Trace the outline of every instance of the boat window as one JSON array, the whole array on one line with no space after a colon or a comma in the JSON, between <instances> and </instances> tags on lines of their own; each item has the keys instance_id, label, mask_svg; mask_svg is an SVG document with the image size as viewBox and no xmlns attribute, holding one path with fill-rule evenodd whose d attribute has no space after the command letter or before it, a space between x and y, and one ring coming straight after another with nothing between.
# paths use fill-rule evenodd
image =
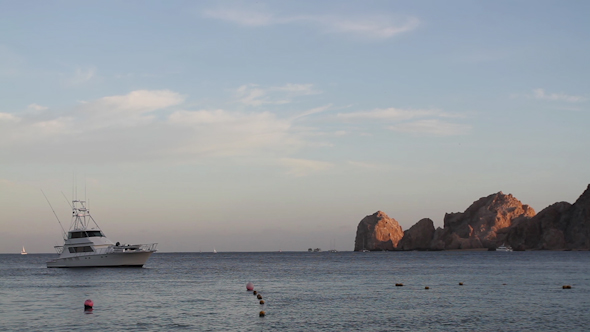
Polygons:
<instances>
[{"instance_id":1,"label":"boat window","mask_svg":"<svg viewBox=\"0 0 590 332\"><path fill-rule=\"evenodd\" d=\"M88 252L93 252L93 251L92 247L88 246L82 246L80 247L70 247L68 248L70 253Z\"/></svg>"},{"instance_id":2,"label":"boat window","mask_svg":"<svg viewBox=\"0 0 590 332\"><path fill-rule=\"evenodd\" d=\"M81 231L77 232L70 232L69 234L69 238L83 238L88 237L86 233L87 232Z\"/></svg>"},{"instance_id":3,"label":"boat window","mask_svg":"<svg viewBox=\"0 0 590 332\"><path fill-rule=\"evenodd\" d=\"M87 231L88 237L103 237L103 233L102 235L101 231Z\"/></svg>"}]
</instances>

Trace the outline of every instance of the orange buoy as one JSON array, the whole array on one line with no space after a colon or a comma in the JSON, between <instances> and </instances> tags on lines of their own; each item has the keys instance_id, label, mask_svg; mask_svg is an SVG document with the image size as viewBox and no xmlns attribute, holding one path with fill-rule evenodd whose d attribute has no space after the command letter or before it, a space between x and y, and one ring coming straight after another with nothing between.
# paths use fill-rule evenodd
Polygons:
<instances>
[{"instance_id":1,"label":"orange buoy","mask_svg":"<svg viewBox=\"0 0 590 332\"><path fill-rule=\"evenodd\" d=\"M462 287L463 283L464 282L459 282L459 286L460 284Z\"/></svg>"},{"instance_id":2,"label":"orange buoy","mask_svg":"<svg viewBox=\"0 0 590 332\"><path fill-rule=\"evenodd\" d=\"M404 285L401 283L396 283L395 286L400 287Z\"/></svg>"},{"instance_id":3,"label":"orange buoy","mask_svg":"<svg viewBox=\"0 0 590 332\"><path fill-rule=\"evenodd\" d=\"M258 294L257 297L257 299L262 299L262 298L261 294Z\"/></svg>"},{"instance_id":4,"label":"orange buoy","mask_svg":"<svg viewBox=\"0 0 590 332\"><path fill-rule=\"evenodd\" d=\"M262 305L266 303L265 302L264 300L260 300L260 302L258 302Z\"/></svg>"},{"instance_id":5,"label":"orange buoy","mask_svg":"<svg viewBox=\"0 0 590 332\"><path fill-rule=\"evenodd\" d=\"M257 293L257 291L253 291L253 295L256 295Z\"/></svg>"},{"instance_id":6,"label":"orange buoy","mask_svg":"<svg viewBox=\"0 0 590 332\"><path fill-rule=\"evenodd\" d=\"M264 312L266 311L260 311L259 314L260 317L264 317L266 313Z\"/></svg>"},{"instance_id":7,"label":"orange buoy","mask_svg":"<svg viewBox=\"0 0 590 332\"><path fill-rule=\"evenodd\" d=\"M564 289L571 289L572 288L571 285L565 285L561 287Z\"/></svg>"},{"instance_id":8,"label":"orange buoy","mask_svg":"<svg viewBox=\"0 0 590 332\"><path fill-rule=\"evenodd\" d=\"M425 288L426 290L430 289L427 285Z\"/></svg>"}]
</instances>

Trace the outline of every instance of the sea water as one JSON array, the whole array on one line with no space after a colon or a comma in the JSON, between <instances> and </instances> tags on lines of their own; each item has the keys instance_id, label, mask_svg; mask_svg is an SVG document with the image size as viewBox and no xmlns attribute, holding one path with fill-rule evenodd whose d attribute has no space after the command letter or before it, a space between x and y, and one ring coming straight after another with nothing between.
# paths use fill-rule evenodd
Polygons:
<instances>
[{"instance_id":1,"label":"sea water","mask_svg":"<svg viewBox=\"0 0 590 332\"><path fill-rule=\"evenodd\" d=\"M211 253L155 253L142 268L103 268L47 269L44 263L56 255L46 254L0 255L0 331L356 331L590 331L590 252L574 252L531 251L521 252L444 251L440 252L342 252ZM263 306L251 292L246 291L246 282L252 282L265 301ZM94 301L93 312L85 312L82 305L87 298ZM261 310L266 312L266 317L258 317ZM571 285L573 289L563 289L562 285Z\"/></svg>"}]
</instances>

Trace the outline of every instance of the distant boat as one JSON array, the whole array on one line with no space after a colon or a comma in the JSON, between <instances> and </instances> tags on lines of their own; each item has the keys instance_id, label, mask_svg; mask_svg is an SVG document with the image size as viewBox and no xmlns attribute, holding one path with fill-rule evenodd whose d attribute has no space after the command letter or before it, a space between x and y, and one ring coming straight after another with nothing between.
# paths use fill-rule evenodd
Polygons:
<instances>
[{"instance_id":1,"label":"distant boat","mask_svg":"<svg viewBox=\"0 0 590 332\"><path fill-rule=\"evenodd\" d=\"M321 248L316 248L312 251L317 252L321 252Z\"/></svg>"},{"instance_id":2,"label":"distant boat","mask_svg":"<svg viewBox=\"0 0 590 332\"><path fill-rule=\"evenodd\" d=\"M496 251L502 251L509 252L514 250L509 246L507 246L504 244L496 248Z\"/></svg>"},{"instance_id":3,"label":"distant boat","mask_svg":"<svg viewBox=\"0 0 590 332\"><path fill-rule=\"evenodd\" d=\"M313 252L313 250L314 249L310 248L309 247L308 252Z\"/></svg>"},{"instance_id":4,"label":"distant boat","mask_svg":"<svg viewBox=\"0 0 590 332\"><path fill-rule=\"evenodd\" d=\"M21 255L27 255L27 253L24 247L24 245L22 248Z\"/></svg>"},{"instance_id":5,"label":"distant boat","mask_svg":"<svg viewBox=\"0 0 590 332\"><path fill-rule=\"evenodd\" d=\"M329 251L329 252L334 253L339 252L336 249L335 240L334 238L333 243L331 243L331 247Z\"/></svg>"},{"instance_id":6,"label":"distant boat","mask_svg":"<svg viewBox=\"0 0 590 332\"><path fill-rule=\"evenodd\" d=\"M215 248L213 250L214 255L215 254L217 253L217 252Z\"/></svg>"}]
</instances>

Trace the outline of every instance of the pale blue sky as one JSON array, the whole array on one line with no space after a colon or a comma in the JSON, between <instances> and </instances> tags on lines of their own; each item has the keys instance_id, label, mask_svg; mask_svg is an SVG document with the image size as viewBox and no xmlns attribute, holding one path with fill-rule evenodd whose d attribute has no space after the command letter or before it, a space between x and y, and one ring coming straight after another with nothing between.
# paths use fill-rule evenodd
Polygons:
<instances>
[{"instance_id":1,"label":"pale blue sky","mask_svg":"<svg viewBox=\"0 0 590 332\"><path fill-rule=\"evenodd\" d=\"M120 242L159 242L161 251L243 251L327 249L334 240L339 250L352 250L356 225L364 216L382 209L406 229L426 216L441 227L445 212L463 211L476 199L500 191L511 193L537 211L561 199L572 203L589 184L590 59L589 1L305 1L281 2L105 1L95 2L57 1L26 2L0 1L0 252L18 252L23 244L32 252L49 252L60 243L60 229L40 190L44 189L62 221L69 226L69 209L61 193L71 196L73 172L77 174L80 194L85 182L92 212L109 237Z\"/></svg>"}]
</instances>

